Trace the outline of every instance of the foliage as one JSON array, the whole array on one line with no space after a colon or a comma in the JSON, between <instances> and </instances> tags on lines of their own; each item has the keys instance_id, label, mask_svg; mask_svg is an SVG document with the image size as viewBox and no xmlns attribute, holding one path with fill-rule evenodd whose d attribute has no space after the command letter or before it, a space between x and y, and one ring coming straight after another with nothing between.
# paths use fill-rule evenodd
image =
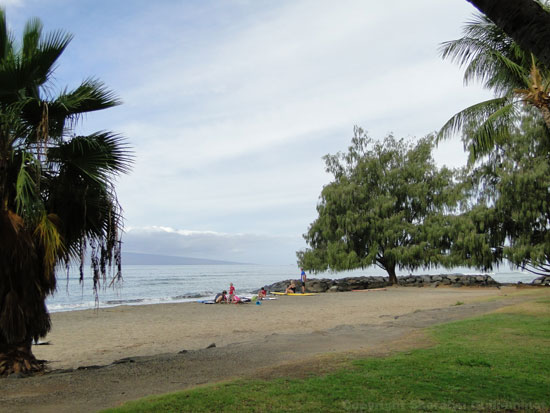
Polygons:
<instances>
[{"instance_id":1,"label":"foliage","mask_svg":"<svg viewBox=\"0 0 550 413\"><path fill-rule=\"evenodd\" d=\"M0 358L30 358L30 342L44 336L50 328L49 316L44 303L46 297L56 289L56 264L74 259L83 260L85 245L92 245L92 261L94 265L94 289L105 278L107 265L116 263L120 277L119 232L121 225L121 212L114 189L114 179L118 174L128 172L132 158L124 139L118 135L104 131L85 136L76 136L73 129L84 114L118 105L118 99L98 80L88 78L73 90L66 89L54 97L52 79L56 62L71 40L71 36L61 31L43 34L40 20L31 18L25 27L21 44L17 44L13 35L8 31L4 11L0 9L0 234ZM28 361L22 364L1 363L0 374L32 369Z\"/></svg>"},{"instance_id":2,"label":"foliage","mask_svg":"<svg viewBox=\"0 0 550 413\"><path fill-rule=\"evenodd\" d=\"M485 230L488 243L500 251L499 255L514 264L537 274L546 274L550 271L550 133L545 125L532 118L524 118L521 124L505 143L500 146L476 168L471 173L474 189L478 196L478 205L472 210L484 216L489 222Z\"/></svg>"},{"instance_id":3,"label":"foliage","mask_svg":"<svg viewBox=\"0 0 550 413\"><path fill-rule=\"evenodd\" d=\"M478 79L486 89L492 90L495 94L494 98L471 106L454 115L441 129L438 135L438 139L448 138L457 132L467 132L462 135L465 146L470 153L471 163L490 153L494 147L501 144L510 138L518 121L526 114L544 120L550 128L550 112L548 108L548 85L550 78L550 71L531 55L523 50L498 27L483 15L477 15L464 26L464 37L443 43L441 47L442 57L456 62L461 66L465 66L464 80L466 84ZM548 9L546 2L543 6Z\"/></svg>"},{"instance_id":4,"label":"foliage","mask_svg":"<svg viewBox=\"0 0 550 413\"><path fill-rule=\"evenodd\" d=\"M550 317L546 311L545 315L497 314L436 326L431 331L437 344L431 348L410 351L384 358L369 358L356 361L327 375L310 377L302 380L288 378L268 381L252 380L241 380L130 402L121 407L104 411L112 413L133 412L173 412L190 411L197 412L245 410L259 412L295 412L390 411L394 412L431 411L451 412L460 411L547 411L550 407L550 379L547 373L550 368ZM539 304L549 308L550 304L547 299Z\"/></svg>"},{"instance_id":5,"label":"foliage","mask_svg":"<svg viewBox=\"0 0 550 413\"><path fill-rule=\"evenodd\" d=\"M377 265L387 271L392 282L396 282L395 267L413 270L422 267L453 264L450 254L452 229L453 225L451 214L458 206L461 196L460 187L454 182L454 171L444 168L438 170L431 155L433 141L431 137L420 139L416 145L390 135L381 142L374 142L357 126L348 152L325 156L326 169L335 179L323 188L317 210L319 215L304 236L311 248L298 252L299 266L316 271L333 270L338 271Z\"/></svg>"}]
</instances>

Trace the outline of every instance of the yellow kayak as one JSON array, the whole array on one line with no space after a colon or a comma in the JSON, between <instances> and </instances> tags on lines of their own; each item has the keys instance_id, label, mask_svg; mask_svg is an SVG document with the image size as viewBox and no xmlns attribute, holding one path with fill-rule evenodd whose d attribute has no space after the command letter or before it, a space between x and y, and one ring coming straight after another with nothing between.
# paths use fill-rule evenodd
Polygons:
<instances>
[{"instance_id":1,"label":"yellow kayak","mask_svg":"<svg viewBox=\"0 0 550 413\"><path fill-rule=\"evenodd\" d=\"M281 295L298 296L313 296L318 294L316 293L303 293L305 294L299 293L293 293L275 292L271 292L271 294L277 295Z\"/></svg>"}]
</instances>

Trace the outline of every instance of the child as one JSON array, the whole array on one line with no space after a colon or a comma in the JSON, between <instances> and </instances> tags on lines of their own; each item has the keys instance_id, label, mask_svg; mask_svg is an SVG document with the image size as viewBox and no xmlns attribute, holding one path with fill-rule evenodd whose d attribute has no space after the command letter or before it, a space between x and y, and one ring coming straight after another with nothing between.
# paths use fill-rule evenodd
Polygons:
<instances>
[{"instance_id":1,"label":"child","mask_svg":"<svg viewBox=\"0 0 550 413\"><path fill-rule=\"evenodd\" d=\"M265 287L261 287L263 288L258 292L258 300L264 300L262 299L266 298L267 292L265 289Z\"/></svg>"},{"instance_id":2,"label":"child","mask_svg":"<svg viewBox=\"0 0 550 413\"><path fill-rule=\"evenodd\" d=\"M230 282L229 295L229 299L228 297L229 302L231 302L233 301L233 297L235 293L235 289L232 282L231 284Z\"/></svg>"}]
</instances>

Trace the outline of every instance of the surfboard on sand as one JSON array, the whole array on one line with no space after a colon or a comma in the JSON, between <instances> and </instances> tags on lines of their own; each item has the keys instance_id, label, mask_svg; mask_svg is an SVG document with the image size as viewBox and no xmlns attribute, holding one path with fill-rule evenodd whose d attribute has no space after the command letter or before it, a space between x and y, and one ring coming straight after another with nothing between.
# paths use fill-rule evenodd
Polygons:
<instances>
[{"instance_id":1,"label":"surfboard on sand","mask_svg":"<svg viewBox=\"0 0 550 413\"><path fill-rule=\"evenodd\" d=\"M271 294L280 295L297 296L313 296L318 294L316 293L303 293L305 294L299 293L293 293L275 292L271 292Z\"/></svg>"},{"instance_id":2,"label":"surfboard on sand","mask_svg":"<svg viewBox=\"0 0 550 413\"><path fill-rule=\"evenodd\" d=\"M353 290L351 291L358 292L364 292L381 291L385 291L388 289L384 288L379 288L375 289L359 289Z\"/></svg>"}]
</instances>

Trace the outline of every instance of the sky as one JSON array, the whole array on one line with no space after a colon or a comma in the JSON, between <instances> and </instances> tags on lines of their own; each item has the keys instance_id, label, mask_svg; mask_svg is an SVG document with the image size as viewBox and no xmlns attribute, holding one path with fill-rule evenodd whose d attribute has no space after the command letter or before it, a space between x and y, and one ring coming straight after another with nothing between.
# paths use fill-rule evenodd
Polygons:
<instances>
[{"instance_id":1,"label":"sky","mask_svg":"<svg viewBox=\"0 0 550 413\"><path fill-rule=\"evenodd\" d=\"M58 62L51 93L74 88L87 77L99 78L121 98L122 106L87 115L78 126L77 134L109 129L126 137L136 156L132 173L117 179L117 192L125 217L124 251L183 256L263 264L296 264L296 251L307 247L302 236L317 216L316 208L322 188L332 179L325 171L322 156L348 150L355 124L365 129L374 140L390 134L415 140L439 129L451 116L462 109L491 96L478 85L464 87L461 68L440 58L438 47L443 42L461 37L461 26L477 11L465 0L392 0L385 2L370 0L117 0L0 0L10 28L19 39L26 20L33 17L41 18L45 32L64 30L75 37ZM441 143L434 154L437 164L457 167L465 164L466 156L459 138Z\"/></svg>"}]
</instances>

